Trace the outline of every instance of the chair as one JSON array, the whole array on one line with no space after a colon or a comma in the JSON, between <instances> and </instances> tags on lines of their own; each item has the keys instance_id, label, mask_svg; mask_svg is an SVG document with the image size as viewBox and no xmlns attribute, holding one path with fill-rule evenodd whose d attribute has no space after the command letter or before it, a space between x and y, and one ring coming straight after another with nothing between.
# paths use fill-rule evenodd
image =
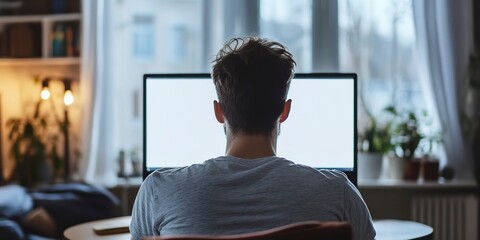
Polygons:
<instances>
[{"instance_id":1,"label":"chair","mask_svg":"<svg viewBox=\"0 0 480 240\"><path fill-rule=\"evenodd\" d=\"M274 228L267 230L249 233L232 235L221 235L217 236L201 235L166 236L149 237L141 238L145 240L353 240L352 227L348 222L329 222L307 221L305 222L300 222Z\"/></svg>"}]
</instances>

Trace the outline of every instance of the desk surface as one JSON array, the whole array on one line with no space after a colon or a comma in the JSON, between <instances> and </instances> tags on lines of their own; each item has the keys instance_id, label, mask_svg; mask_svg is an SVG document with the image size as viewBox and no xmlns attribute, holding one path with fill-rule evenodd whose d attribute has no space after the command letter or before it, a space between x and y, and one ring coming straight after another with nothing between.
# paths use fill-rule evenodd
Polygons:
<instances>
[{"instance_id":1,"label":"desk surface","mask_svg":"<svg viewBox=\"0 0 480 240\"><path fill-rule=\"evenodd\" d=\"M69 228L64 231L64 238L71 240L96 240L94 239L103 240L130 240L132 236L128 233L115 234L105 235L98 235L94 232L93 227L105 224L123 226L128 226L130 222L131 218L130 216L123 216L125 217L120 217L101 220L89 222L73 226Z\"/></svg>"},{"instance_id":2,"label":"desk surface","mask_svg":"<svg viewBox=\"0 0 480 240\"><path fill-rule=\"evenodd\" d=\"M374 220L374 224L377 234L376 240L388 239L390 240L403 239L424 239L422 238L429 239L433 234L433 228L424 224L412 221L394 220ZM125 217L120 217L95 221L85 223L73 226L65 230L64 237L71 240L88 240L92 239L105 240L111 240L115 239L122 240L130 240L132 236L128 233L106 235L98 235L93 231L93 227L105 224L124 226L129 225L131 218L130 216L123 216Z\"/></svg>"},{"instance_id":3,"label":"desk surface","mask_svg":"<svg viewBox=\"0 0 480 240\"><path fill-rule=\"evenodd\" d=\"M376 238L378 240L388 239L390 240L413 239L432 239L433 235L433 228L427 225L420 223L412 221L396 220L374 220L374 227L377 233Z\"/></svg>"}]
</instances>

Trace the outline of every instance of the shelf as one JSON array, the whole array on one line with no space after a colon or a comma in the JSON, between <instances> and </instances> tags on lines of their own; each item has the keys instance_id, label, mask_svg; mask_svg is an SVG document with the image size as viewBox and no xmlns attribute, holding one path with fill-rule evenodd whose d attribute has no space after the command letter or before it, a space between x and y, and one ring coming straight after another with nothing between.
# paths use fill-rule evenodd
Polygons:
<instances>
[{"instance_id":1,"label":"shelf","mask_svg":"<svg viewBox=\"0 0 480 240\"><path fill-rule=\"evenodd\" d=\"M56 58L6 58L0 59L0 66L11 66L42 65L79 65L80 63L80 58L78 57L60 57Z\"/></svg>"},{"instance_id":2,"label":"shelf","mask_svg":"<svg viewBox=\"0 0 480 240\"><path fill-rule=\"evenodd\" d=\"M16 23L35 22L40 22L44 21L49 22L64 21L68 21L81 20L81 14L79 13L69 13L67 14L60 14L44 15L40 15L18 16L0 16L0 24Z\"/></svg>"}]
</instances>

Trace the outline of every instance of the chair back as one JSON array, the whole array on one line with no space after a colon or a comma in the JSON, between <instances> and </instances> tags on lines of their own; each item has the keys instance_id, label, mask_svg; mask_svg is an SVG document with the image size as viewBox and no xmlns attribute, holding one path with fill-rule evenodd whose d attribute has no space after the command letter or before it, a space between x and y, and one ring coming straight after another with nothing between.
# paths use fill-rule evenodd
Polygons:
<instances>
[{"instance_id":1,"label":"chair back","mask_svg":"<svg viewBox=\"0 0 480 240\"><path fill-rule=\"evenodd\" d=\"M217 236L201 235L164 236L150 237L141 238L145 240L353 240L352 227L348 222L329 222L307 221L305 222L300 222L274 228L267 230L249 233L232 235L219 235Z\"/></svg>"}]
</instances>

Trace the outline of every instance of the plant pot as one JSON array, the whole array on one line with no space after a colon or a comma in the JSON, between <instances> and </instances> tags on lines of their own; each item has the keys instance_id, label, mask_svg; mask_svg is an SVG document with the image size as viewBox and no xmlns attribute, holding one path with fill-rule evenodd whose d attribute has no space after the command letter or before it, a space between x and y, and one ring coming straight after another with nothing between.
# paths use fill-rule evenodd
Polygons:
<instances>
[{"instance_id":1,"label":"plant pot","mask_svg":"<svg viewBox=\"0 0 480 240\"><path fill-rule=\"evenodd\" d=\"M398 157L393 154L387 154L389 155L384 155L383 159L382 172L382 178L386 179L390 179L399 180L403 179L405 166L405 160Z\"/></svg>"},{"instance_id":2,"label":"plant pot","mask_svg":"<svg viewBox=\"0 0 480 240\"><path fill-rule=\"evenodd\" d=\"M382 167L383 154L381 153L359 152L358 157L358 178L361 179L377 179L379 178L381 173Z\"/></svg>"},{"instance_id":3,"label":"plant pot","mask_svg":"<svg viewBox=\"0 0 480 240\"><path fill-rule=\"evenodd\" d=\"M429 157L427 157L423 159L422 163L422 167L423 179L426 181L437 181L439 177L439 160L435 158Z\"/></svg>"},{"instance_id":4,"label":"plant pot","mask_svg":"<svg viewBox=\"0 0 480 240\"><path fill-rule=\"evenodd\" d=\"M404 175L403 175L405 180L413 181L417 181L419 177L420 171L420 163L421 163L420 159L414 158L413 160L409 160L401 159L404 160L406 164L405 163Z\"/></svg>"}]
</instances>

